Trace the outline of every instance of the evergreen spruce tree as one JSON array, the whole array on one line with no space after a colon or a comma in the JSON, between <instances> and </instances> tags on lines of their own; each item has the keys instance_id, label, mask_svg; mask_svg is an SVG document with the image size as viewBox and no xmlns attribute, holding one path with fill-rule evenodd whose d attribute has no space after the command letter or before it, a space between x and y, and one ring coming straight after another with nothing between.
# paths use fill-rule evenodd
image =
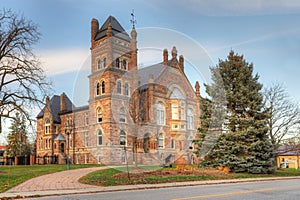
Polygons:
<instances>
[{"instance_id":1,"label":"evergreen spruce tree","mask_svg":"<svg viewBox=\"0 0 300 200\"><path fill-rule=\"evenodd\" d=\"M30 145L27 140L26 121L26 120L25 116L18 113L17 113L15 118L12 122L10 128L10 132L8 136L7 155L10 157L20 156L29 155L30 153Z\"/></svg>"},{"instance_id":2,"label":"evergreen spruce tree","mask_svg":"<svg viewBox=\"0 0 300 200\"><path fill-rule=\"evenodd\" d=\"M231 51L228 57L225 61L220 60L216 67L211 68L213 84L206 86L206 90L209 96L212 97L212 106L220 109L225 108L225 115L222 124L214 122L214 112L210 117L211 123L215 124L206 130L204 141L209 134L218 132L218 139L214 146L205 158L206 162L214 166L227 166L233 171L238 172L261 173L271 173L274 171L273 160L273 156L274 149L267 135L268 130L267 123L267 112L263 110L263 97L261 93L262 85L258 81L259 77L257 74L253 77L253 64L248 63L240 56ZM222 111L219 113L215 112L216 115L222 116ZM219 125L219 129L215 128Z\"/></svg>"}]
</instances>

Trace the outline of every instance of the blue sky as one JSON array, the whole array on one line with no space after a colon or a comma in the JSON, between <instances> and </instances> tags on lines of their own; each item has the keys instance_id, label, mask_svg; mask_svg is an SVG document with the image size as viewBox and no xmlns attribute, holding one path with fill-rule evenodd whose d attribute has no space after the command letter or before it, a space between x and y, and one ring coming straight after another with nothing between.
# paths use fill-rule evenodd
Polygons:
<instances>
[{"instance_id":1,"label":"blue sky","mask_svg":"<svg viewBox=\"0 0 300 200\"><path fill-rule=\"evenodd\" d=\"M197 1L189 0L184 1L140 0L117 1L113 0L42 0L0 0L1 7L23 14L27 18L37 23L42 36L40 42L34 47L36 54L40 57L48 75L54 84L55 93L59 94L64 91L71 97L78 72L87 61L89 56L90 40L90 20L96 17L101 25L109 15L114 15L126 30L131 30L130 13L134 8L137 22L136 27L140 28L155 27L178 33L183 38L193 42L203 49L211 63L195 59L193 65L201 65L201 69L208 70L209 65L216 65L219 59L225 59L231 49L239 54L243 54L245 59L254 64L254 69L260 76L260 81L266 86L274 82L283 83L292 97L296 100L300 100L300 96L298 86L300 82L299 76L300 72L300 2L296 0L251 0L240 1L232 0L201 0ZM169 42L156 37L147 36L147 41L169 45L164 47L171 50L172 45L181 46L178 50L179 54L189 54L181 43L181 39L176 40L176 37L170 37L174 40ZM143 45L143 34L138 33L138 45ZM152 45L155 55L160 49L156 45ZM139 58L140 62L148 59ZM193 76L193 80L198 78Z\"/></svg>"}]
</instances>

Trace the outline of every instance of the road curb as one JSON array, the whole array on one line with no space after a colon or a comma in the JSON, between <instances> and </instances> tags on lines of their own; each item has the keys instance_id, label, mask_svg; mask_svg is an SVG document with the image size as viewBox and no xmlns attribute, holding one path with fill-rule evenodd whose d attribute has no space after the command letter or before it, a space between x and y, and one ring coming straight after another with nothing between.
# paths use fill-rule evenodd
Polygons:
<instances>
[{"instance_id":1,"label":"road curb","mask_svg":"<svg viewBox=\"0 0 300 200\"><path fill-rule=\"evenodd\" d=\"M229 184L237 183L252 182L270 181L279 180L283 180L300 179L300 176L295 176L291 177L279 177L257 178L234 179L220 180L194 181L188 182L177 182L167 183L151 184L129 185L124 185L104 187L101 186L97 187L79 190L78 189L60 190L37 191L29 192L12 192L10 193L6 192L0 194L0 199L12 198L16 199L17 198L40 197L51 196L60 196L64 195L83 194L94 193L109 192L124 191L133 190L156 189L160 188L181 187L195 186L204 185Z\"/></svg>"}]
</instances>

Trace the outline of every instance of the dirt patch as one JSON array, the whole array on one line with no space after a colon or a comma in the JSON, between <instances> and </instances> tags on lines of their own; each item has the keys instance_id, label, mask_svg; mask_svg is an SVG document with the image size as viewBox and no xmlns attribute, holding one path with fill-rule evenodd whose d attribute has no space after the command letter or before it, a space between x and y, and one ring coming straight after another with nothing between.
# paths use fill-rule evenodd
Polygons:
<instances>
[{"instance_id":1,"label":"dirt patch","mask_svg":"<svg viewBox=\"0 0 300 200\"><path fill-rule=\"evenodd\" d=\"M0 170L0 174L6 174L6 172Z\"/></svg>"}]
</instances>

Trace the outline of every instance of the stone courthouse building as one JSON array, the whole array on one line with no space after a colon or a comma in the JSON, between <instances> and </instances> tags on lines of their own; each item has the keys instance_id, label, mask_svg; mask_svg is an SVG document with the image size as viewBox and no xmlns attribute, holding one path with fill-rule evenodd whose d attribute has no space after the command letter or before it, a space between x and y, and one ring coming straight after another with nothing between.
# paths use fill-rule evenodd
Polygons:
<instances>
[{"instance_id":1,"label":"stone courthouse building","mask_svg":"<svg viewBox=\"0 0 300 200\"><path fill-rule=\"evenodd\" d=\"M166 49L162 52L162 62L151 66L138 69L137 56L138 52L137 45L137 33L133 25L130 36L114 17L110 16L100 28L97 19L91 19L91 72L88 77L89 83L89 97L88 106L76 107L64 93L46 99L46 104L37 117L37 156L58 156L59 163L65 163L68 153L73 164L92 163L116 164L129 163L169 165L174 162L190 163L194 161L194 147L192 142L196 135L199 127L200 105L199 82L193 87L185 75L184 62L184 56L177 56L177 51L174 46L170 52Z\"/></svg>"}]
</instances>

